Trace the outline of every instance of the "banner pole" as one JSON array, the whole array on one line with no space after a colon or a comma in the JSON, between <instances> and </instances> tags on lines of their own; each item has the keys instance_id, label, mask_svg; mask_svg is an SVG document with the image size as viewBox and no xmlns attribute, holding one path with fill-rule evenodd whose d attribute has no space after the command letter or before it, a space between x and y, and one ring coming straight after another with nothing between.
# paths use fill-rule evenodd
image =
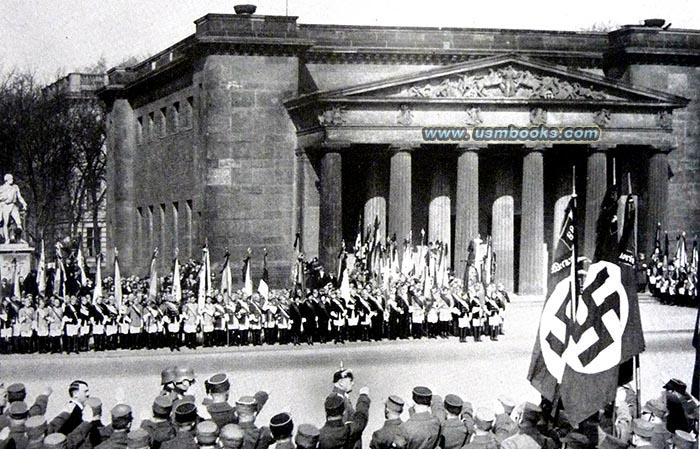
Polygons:
<instances>
[{"instance_id":1,"label":"banner pole","mask_svg":"<svg viewBox=\"0 0 700 449\"><path fill-rule=\"evenodd\" d=\"M641 374L639 354L634 356L634 371L635 377L636 399L636 418L641 418L641 381L640 374Z\"/></svg>"}]
</instances>

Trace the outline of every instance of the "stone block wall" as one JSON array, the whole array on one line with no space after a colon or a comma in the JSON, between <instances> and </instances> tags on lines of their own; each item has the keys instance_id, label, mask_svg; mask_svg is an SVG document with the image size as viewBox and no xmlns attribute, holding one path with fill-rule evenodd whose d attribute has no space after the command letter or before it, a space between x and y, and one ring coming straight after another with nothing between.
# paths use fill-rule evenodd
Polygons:
<instances>
[{"instance_id":1,"label":"stone block wall","mask_svg":"<svg viewBox=\"0 0 700 449\"><path fill-rule=\"evenodd\" d=\"M673 248L676 236L681 232L686 231L690 244L694 235L700 237L700 68L690 66L641 64L629 66L627 74L630 82L636 85L668 92L692 100L684 109L679 109L673 113L673 129L678 147L669 154L670 177L669 181L668 202L663 229L668 231Z\"/></svg>"},{"instance_id":2,"label":"stone block wall","mask_svg":"<svg viewBox=\"0 0 700 449\"><path fill-rule=\"evenodd\" d=\"M294 172L295 129L282 103L298 93L298 60L294 57L271 56L210 55L205 58L201 74L201 139L205 178L204 182L203 233L208 239L212 254L223 254L224 248L229 248L234 266L238 266L250 247L253 252L253 275L256 279L260 274L264 247L268 252L268 264L272 285L278 287L287 286L291 267L293 238L296 230ZM240 280L241 272L234 269L234 278Z\"/></svg>"}]
</instances>

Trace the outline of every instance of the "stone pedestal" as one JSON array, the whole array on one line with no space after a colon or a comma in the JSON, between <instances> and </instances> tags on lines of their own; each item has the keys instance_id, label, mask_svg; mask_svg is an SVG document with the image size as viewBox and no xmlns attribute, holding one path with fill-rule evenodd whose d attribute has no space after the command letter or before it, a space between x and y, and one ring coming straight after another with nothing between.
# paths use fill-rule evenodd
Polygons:
<instances>
[{"instance_id":1,"label":"stone pedestal","mask_svg":"<svg viewBox=\"0 0 700 449\"><path fill-rule=\"evenodd\" d=\"M30 247L27 243L15 243L11 244L0 244L0 277L11 282L14 271L14 261L16 260L19 277L24 279L35 265L34 248Z\"/></svg>"},{"instance_id":2,"label":"stone pedestal","mask_svg":"<svg viewBox=\"0 0 700 449\"><path fill-rule=\"evenodd\" d=\"M666 210L668 199L669 173L668 152L670 149L658 149L650 156L648 170L648 195L644 226L645 241L640 248L642 252L649 251L653 248L656 227L659 222L663 230L667 229L666 216Z\"/></svg>"}]
</instances>

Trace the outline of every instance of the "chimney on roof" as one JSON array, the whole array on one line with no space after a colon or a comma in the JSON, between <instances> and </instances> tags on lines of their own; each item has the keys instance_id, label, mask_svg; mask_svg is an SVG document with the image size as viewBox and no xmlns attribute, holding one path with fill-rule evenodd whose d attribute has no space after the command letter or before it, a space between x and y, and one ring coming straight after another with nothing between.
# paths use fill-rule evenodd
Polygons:
<instances>
[{"instance_id":1,"label":"chimney on roof","mask_svg":"<svg viewBox=\"0 0 700 449\"><path fill-rule=\"evenodd\" d=\"M257 6L252 4L240 4L234 6L234 10L236 14L241 15L251 15L255 13L257 8Z\"/></svg>"}]
</instances>

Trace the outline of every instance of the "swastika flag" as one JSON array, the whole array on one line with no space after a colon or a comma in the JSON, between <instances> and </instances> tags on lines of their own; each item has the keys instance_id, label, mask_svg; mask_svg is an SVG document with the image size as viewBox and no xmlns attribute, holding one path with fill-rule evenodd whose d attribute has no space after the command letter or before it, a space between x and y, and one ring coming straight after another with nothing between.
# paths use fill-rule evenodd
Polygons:
<instances>
[{"instance_id":1,"label":"swastika flag","mask_svg":"<svg viewBox=\"0 0 700 449\"><path fill-rule=\"evenodd\" d=\"M614 185L605 195L598 224L595 257L587 272L579 294L572 296L569 286L573 280L573 274L567 279L553 275L555 259L550 277L549 294L543 310L537 342L542 356L537 356L537 343L529 375L532 384L548 399L556 403L560 399L569 420L575 425L589 417L615 398L620 366L645 349L636 290L636 249L634 245L634 204L631 196L626 206L626 218L622 238L618 241L616 207L618 195ZM544 362L536 363L541 358Z\"/></svg>"}]
</instances>

